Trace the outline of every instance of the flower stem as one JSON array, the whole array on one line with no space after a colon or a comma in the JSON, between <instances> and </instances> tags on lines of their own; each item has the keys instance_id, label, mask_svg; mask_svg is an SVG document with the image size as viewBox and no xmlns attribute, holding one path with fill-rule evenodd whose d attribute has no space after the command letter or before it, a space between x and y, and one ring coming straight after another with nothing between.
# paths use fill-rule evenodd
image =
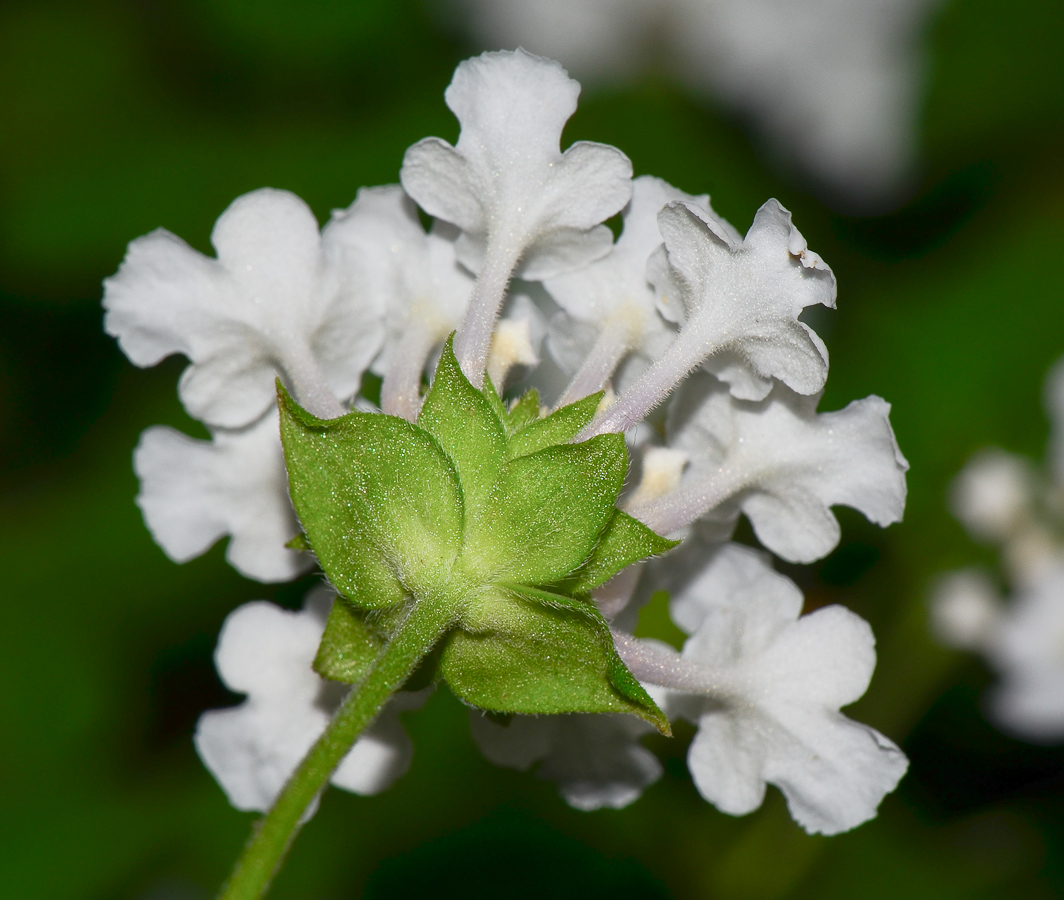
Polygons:
<instances>
[{"instance_id":1,"label":"flower stem","mask_svg":"<svg viewBox=\"0 0 1064 900\"><path fill-rule=\"evenodd\" d=\"M499 247L496 241L488 244L484 261L462 323L457 330L454 342L454 352L463 372L476 389L480 389L483 385L492 332L506 293L509 282L520 255L520 249L509 246Z\"/></svg>"},{"instance_id":2,"label":"flower stem","mask_svg":"<svg viewBox=\"0 0 1064 900\"><path fill-rule=\"evenodd\" d=\"M325 787L331 775L358 738L373 721L390 698L405 682L418 664L450 626L451 617L432 604L417 602L393 637L382 650L372 670L362 683L351 691L329 725L286 784L271 810L256 825L219 896L219 900L253 900L264 896L287 851L303 823L306 811Z\"/></svg>"}]
</instances>

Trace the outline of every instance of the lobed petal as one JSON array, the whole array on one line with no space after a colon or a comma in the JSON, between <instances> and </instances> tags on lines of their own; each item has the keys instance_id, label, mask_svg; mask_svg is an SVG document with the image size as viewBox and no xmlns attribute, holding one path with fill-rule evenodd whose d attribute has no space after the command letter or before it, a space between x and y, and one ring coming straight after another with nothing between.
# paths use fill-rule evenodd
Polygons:
<instances>
[{"instance_id":1,"label":"lobed petal","mask_svg":"<svg viewBox=\"0 0 1064 900\"><path fill-rule=\"evenodd\" d=\"M284 546L301 531L290 501L276 413L271 413L241 432L218 431L211 442L196 440L168 427L152 427L144 432L134 454L134 468L142 484L136 501L156 542L172 560L181 563L200 555L226 534L231 536L225 557L241 574L266 582L290 580L307 569L313 562L305 555Z\"/></svg>"},{"instance_id":2,"label":"lobed petal","mask_svg":"<svg viewBox=\"0 0 1064 900\"><path fill-rule=\"evenodd\" d=\"M749 559L732 553L732 589L701 595L707 615L684 647L683 658L713 671L714 689L693 706L694 696L672 695L669 711L696 720L699 729L689 755L689 765L701 794L726 812L743 815L760 805L766 782L778 785L786 797L791 814L808 832L831 834L850 829L873 816L884 795L895 787L908 766L898 747L874 730L849 720L836 710L864 694L875 664L874 641L867 623L842 607L827 607L799 619L800 606L782 590L775 595L760 589L766 574L756 572ZM747 567L746 579L738 572Z\"/></svg>"},{"instance_id":3,"label":"lobed petal","mask_svg":"<svg viewBox=\"0 0 1064 900\"><path fill-rule=\"evenodd\" d=\"M773 200L760 208L744 241L730 225L712 212L687 202L672 202L658 215L667 250L668 272L659 256L648 270L660 295L661 308L666 317L683 320L685 330L692 330L709 361L721 350L727 353L726 359L710 363L710 368L736 384L737 395L754 400L765 395L765 380L777 378L799 393L810 394L822 389L827 373L827 352L821 340L797 318L805 307L818 304L834 307L836 280L818 256L807 251L804 240L790 222L790 214ZM734 371L741 364L751 371L745 376ZM683 306L682 313L674 299L678 294Z\"/></svg>"},{"instance_id":4,"label":"lobed petal","mask_svg":"<svg viewBox=\"0 0 1064 900\"><path fill-rule=\"evenodd\" d=\"M362 372L379 347L382 334L378 308L371 298L354 298L346 272L322 246L316 221L306 204L288 192L264 189L240 197L219 217L211 236L219 257L215 261L202 256L171 234L160 229L133 242L117 274L105 282L105 328L137 365L151 365L176 352L192 360L178 388L189 413L215 427L243 427L262 415L273 401L275 377L279 374L296 381L317 369L333 392L344 398L357 391Z\"/></svg>"},{"instance_id":5,"label":"lobed petal","mask_svg":"<svg viewBox=\"0 0 1064 900\"><path fill-rule=\"evenodd\" d=\"M428 213L453 223L465 232L457 246L461 262L478 272L490 250L523 277L540 279L573 269L607 253L611 242L609 233L595 226L621 209L631 196L631 162L614 147L580 141L561 154L560 137L565 123L575 110L579 87L558 63L519 50L487 53L459 65L444 98L462 125L455 148L434 137L418 142L406 152L400 178L405 189Z\"/></svg>"},{"instance_id":6,"label":"lobed petal","mask_svg":"<svg viewBox=\"0 0 1064 900\"><path fill-rule=\"evenodd\" d=\"M198 753L237 809L264 811L269 809L307 752L327 726L348 688L319 678L312 667L334 593L322 588L309 594L302 612L290 612L263 601L246 604L231 613L224 623L215 656L220 675L231 689L247 693L247 700L234 708L210 711L201 716L193 739ZM345 756L332 778L333 785L365 795L382 791L408 770L412 748L397 718L398 711L415 707L424 701L425 694L399 694Z\"/></svg>"},{"instance_id":7,"label":"lobed petal","mask_svg":"<svg viewBox=\"0 0 1064 900\"><path fill-rule=\"evenodd\" d=\"M746 513L764 546L791 562L808 562L826 555L838 543L839 526L829 507L838 504L852 506L881 527L900 520L905 506L907 462L901 454L889 423L889 404L875 396L855 401L839 412L816 414L817 397L803 398L778 386L766 400L756 404L734 400L724 389L703 377L691 379L670 414L669 430L672 443L692 456L685 483L675 500L719 517Z\"/></svg>"},{"instance_id":8,"label":"lobed petal","mask_svg":"<svg viewBox=\"0 0 1064 900\"><path fill-rule=\"evenodd\" d=\"M635 801L645 788L659 779L664 770L655 756L639 744L638 738L654 730L648 724L632 716L601 714L578 714L541 717L516 716L506 725L501 725L475 712L471 718L474 739L486 757L497 765L524 770L539 762L537 776L557 783L565 801L575 808L587 811L602 808L620 809Z\"/></svg>"}]
</instances>

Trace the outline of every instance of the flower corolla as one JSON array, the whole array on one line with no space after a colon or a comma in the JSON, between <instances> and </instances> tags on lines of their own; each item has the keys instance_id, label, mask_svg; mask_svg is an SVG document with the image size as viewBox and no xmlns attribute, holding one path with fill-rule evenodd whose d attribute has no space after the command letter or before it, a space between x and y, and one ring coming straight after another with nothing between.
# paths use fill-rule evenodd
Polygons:
<instances>
[{"instance_id":1,"label":"flower corolla","mask_svg":"<svg viewBox=\"0 0 1064 900\"><path fill-rule=\"evenodd\" d=\"M650 682L668 686L665 704L669 714L689 719L699 728L688 753L688 764L701 795L728 814L743 815L761 806L767 782L783 791L793 818L809 832L831 834L850 829L874 816L882 797L893 789L908 767L904 754L883 735L840 714L837 709L859 698L866 689L875 664L874 639L866 622L840 606L825 607L801 618L802 596L795 584L774 572L762 558L735 547L711 562L713 570L725 569L722 579L701 578L682 593L673 604L674 619L690 634L681 655L668 648L639 645L631 637L617 641L622 658L634 660Z\"/></svg>"},{"instance_id":2,"label":"flower corolla","mask_svg":"<svg viewBox=\"0 0 1064 900\"><path fill-rule=\"evenodd\" d=\"M331 590L319 590L309 594L302 612L292 612L263 601L248 602L229 615L223 625L215 654L216 667L227 688L248 696L238 707L208 711L199 719L194 738L198 753L237 809L266 811L297 766L326 727L347 690L345 686L322 679L312 667L333 597ZM366 796L383 791L408 770L413 748L397 717L400 710L417 708L426 697L423 692L398 694L372 728L360 738L330 778L333 785Z\"/></svg>"}]
</instances>

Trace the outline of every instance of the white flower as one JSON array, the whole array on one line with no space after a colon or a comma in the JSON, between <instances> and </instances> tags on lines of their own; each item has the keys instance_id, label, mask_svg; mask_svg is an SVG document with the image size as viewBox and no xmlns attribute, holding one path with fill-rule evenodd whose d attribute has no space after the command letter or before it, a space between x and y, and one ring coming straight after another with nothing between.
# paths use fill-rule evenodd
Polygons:
<instances>
[{"instance_id":1,"label":"white flower","mask_svg":"<svg viewBox=\"0 0 1064 900\"><path fill-rule=\"evenodd\" d=\"M743 815L761 806L767 782L777 785L785 795L792 817L810 833L832 834L848 830L873 817L884 795L893 790L908 766L903 753L883 735L840 714L838 708L858 699L867 688L875 663L874 638L865 621L841 607L831 605L799 619L803 598L794 583L773 573L754 571L750 580L701 594L692 593L683 601L685 622L701 620L679 656L675 651L642 647L634 639L615 636L620 654L642 680L667 687L666 712L694 722L699 728L688 753L688 765L700 793L725 813Z\"/></svg>"},{"instance_id":2,"label":"white flower","mask_svg":"<svg viewBox=\"0 0 1064 900\"><path fill-rule=\"evenodd\" d=\"M542 717L516 716L506 725L497 724L482 714L473 711L471 718L473 737L485 756L495 764L523 771L538 762L537 774L540 778L556 782L565 800L576 809L623 808L636 800L645 788L659 779L663 768L655 756L639 744L638 738L654 731L647 723L633 716L602 714L555 715Z\"/></svg>"},{"instance_id":3,"label":"white flower","mask_svg":"<svg viewBox=\"0 0 1064 900\"><path fill-rule=\"evenodd\" d=\"M119 272L105 282L105 327L135 364L147 367L176 352L192 360L179 382L180 397L191 415L213 426L237 428L258 419L275 400L275 378L281 374L304 404L326 415L343 413L335 397L348 398L358 390L362 373L379 348L383 333L379 308L372 297L355 297L345 270L320 234L315 218L304 202L286 191L262 189L237 198L218 220L210 236L219 258L204 257L168 231L159 229L132 242Z\"/></svg>"},{"instance_id":4,"label":"white flower","mask_svg":"<svg viewBox=\"0 0 1064 900\"><path fill-rule=\"evenodd\" d=\"M761 404L738 401L708 375L692 377L669 409L668 429L671 445L688 453L690 461L681 486L675 493L631 512L654 526L669 533L705 514L717 522L734 522L741 512L749 518L760 541L776 554L792 562L809 562L828 554L838 543L841 529L829 507L838 504L854 507L881 527L901 519L906 495L905 475L908 465L897 446L889 421L889 404L875 396L856 401L837 412L816 414L817 396L802 397L779 387Z\"/></svg>"},{"instance_id":5,"label":"white flower","mask_svg":"<svg viewBox=\"0 0 1064 900\"><path fill-rule=\"evenodd\" d=\"M460 324L473 290L473 278L457 264L454 242L435 231L426 234L421 225L415 205L398 184L360 189L354 203L347 210L335 210L328 231L331 240L344 250L361 290L383 309L386 333L383 348L371 368L384 377L380 401L385 412L414 420L419 409L421 380L431 354Z\"/></svg>"},{"instance_id":6,"label":"white flower","mask_svg":"<svg viewBox=\"0 0 1064 900\"><path fill-rule=\"evenodd\" d=\"M313 560L285 546L301 529L293 512L273 401L277 376L311 414L336 418L348 408L418 420L422 388L452 331L458 363L476 388L488 374L500 393L514 368L561 404L603 391L595 417L574 440L621 430L641 461L641 477L622 505L661 533L688 532L683 548L619 572L592 594L631 673L699 727L689 761L700 792L729 813L758 807L767 782L780 785L795 817L807 830L834 833L867 820L907 766L895 745L837 712L864 692L876 659L865 622L837 607L799 619L801 595L758 551L726 543L740 514L747 515L765 546L794 562L827 554L840 537L832 505L850 504L881 525L901 518L907 465L895 443L885 402L873 396L832 414L815 412L829 364L823 342L798 318L811 305L834 306L835 277L774 200L760 208L745 238L711 209L707 196L691 196L649 176L632 183L630 161L615 148L580 141L562 153L560 138L580 91L559 64L519 51L487 54L459 65L445 98L462 126L456 146L429 137L408 149L398 185L365 189L320 232L307 206L288 193L265 189L238 199L220 218L211 237L219 258L209 260L161 229L133 243L121 269L106 285L107 326L136 364L149 365L174 352L191 359L179 389L189 411L206 421L212 440L200 442L166 427L146 430L135 454L140 506L156 541L176 560L190 559L229 534L228 559L243 573L266 581L292 578ZM317 676L313 666L334 593L313 591L298 614L259 601L237 609L224 624L215 657L221 678L245 702L201 717L195 747L235 807L266 810L340 708L352 716L373 698ZM636 717L574 714L497 722L475 717L473 733L489 759L555 780L569 803L581 809L626 806L662 774L662 766L639 741L651 728ZM396 715L422 698L400 692L355 743L331 776L332 784L361 793L380 792L407 769L412 751ZM654 589L670 591L672 616L691 636L681 654L618 630L635 625L640 603ZM540 364L544 309L557 307L552 344L573 380L562 390L558 366ZM638 542L622 515L602 549L603 565ZM380 407L354 395L369 364L382 378ZM537 433L547 441L577 421L563 413ZM619 241L601 223L630 201ZM508 430L525 428L534 394L506 419ZM399 625L391 647L412 653L406 625ZM645 420L696 369L672 405ZM437 219L426 233L413 201ZM415 600L437 602L414 585Z\"/></svg>"},{"instance_id":7,"label":"white flower","mask_svg":"<svg viewBox=\"0 0 1064 900\"><path fill-rule=\"evenodd\" d=\"M268 810L290 776L328 724L348 687L321 679L311 667L325 626L332 595L330 591L320 590L309 594L303 612L290 612L263 601L244 604L226 618L215 654L216 667L228 689L249 695L240 706L206 712L199 720L194 738L197 751L237 810ZM359 794L374 794L386 789L408 769L413 749L398 719L398 711L415 708L424 700L424 694L399 693L376 722L358 740L331 777L331 784Z\"/></svg>"},{"instance_id":8,"label":"white flower","mask_svg":"<svg viewBox=\"0 0 1064 900\"><path fill-rule=\"evenodd\" d=\"M834 275L791 223L790 213L771 199L760 208L744 240L729 224L712 213L688 203L670 202L657 218L665 244L649 261L648 276L658 292L661 314L682 327L667 350L596 424L595 433L622 430L642 418L662 401L689 372L706 361L740 399L762 399L776 378L801 395L820 392L828 375L827 351L819 337L798 318L805 307L818 304L834 308L836 289Z\"/></svg>"},{"instance_id":9,"label":"white flower","mask_svg":"<svg viewBox=\"0 0 1064 900\"><path fill-rule=\"evenodd\" d=\"M1001 680L989 696L989 716L1004 729L1016 735L1037 743L1057 743L1064 739L1064 566L1059 565L1014 597L1006 612L1000 616L1000 627L990 634L986 643L986 652L991 663L1001 674Z\"/></svg>"},{"instance_id":10,"label":"white flower","mask_svg":"<svg viewBox=\"0 0 1064 900\"><path fill-rule=\"evenodd\" d=\"M663 354L675 336L675 332L657 311L657 295L647 280L647 263L651 255L663 242L656 217L667 202L684 200L709 210L709 195L691 196L656 178L644 175L634 180L632 200L624 210L624 230L608 255L577 271L545 280L544 286L563 311L551 324L549 347L562 368L572 374L579 371L558 406L603 389L614 374L615 368L622 366L615 383L620 390L630 385L651 363Z\"/></svg>"},{"instance_id":11,"label":"white flower","mask_svg":"<svg viewBox=\"0 0 1064 900\"><path fill-rule=\"evenodd\" d=\"M486 47L522 45L539 54L562 61L570 71L586 82L621 79L634 75L647 63L648 35L655 34L662 3L648 0L453 0L474 36Z\"/></svg>"},{"instance_id":12,"label":"white flower","mask_svg":"<svg viewBox=\"0 0 1064 900\"><path fill-rule=\"evenodd\" d=\"M424 210L462 229L457 248L460 261L480 275L467 318L456 339L455 353L472 380L479 384L495 318L511 275L537 280L570 271L609 252L613 235L600 223L621 209L631 197L631 162L617 149L592 142L577 142L563 153L559 149L562 127L575 110L579 87L557 63L519 51L488 53L460 64L444 96L462 126L455 147L437 138L425 138L406 151L400 177L404 188Z\"/></svg>"},{"instance_id":13,"label":"white flower","mask_svg":"<svg viewBox=\"0 0 1064 900\"><path fill-rule=\"evenodd\" d=\"M284 581L295 577L313 565L308 555L284 547L301 530L292 508L279 433L278 413L273 409L258 422L240 431L216 431L211 442L194 439L164 425L150 428L143 433L134 454L134 468L142 485L136 501L157 544L176 562L184 562L202 554L225 534L231 535L225 558L243 575L265 582Z\"/></svg>"}]
</instances>

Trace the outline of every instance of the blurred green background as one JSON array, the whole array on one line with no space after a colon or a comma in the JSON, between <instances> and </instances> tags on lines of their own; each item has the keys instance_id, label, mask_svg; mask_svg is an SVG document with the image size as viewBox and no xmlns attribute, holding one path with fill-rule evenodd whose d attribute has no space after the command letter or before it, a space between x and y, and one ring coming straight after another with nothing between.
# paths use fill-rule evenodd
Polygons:
<instances>
[{"instance_id":1,"label":"blurred green background","mask_svg":"<svg viewBox=\"0 0 1064 900\"><path fill-rule=\"evenodd\" d=\"M922 173L913 197L895 214L863 219L836 215L765 164L736 120L695 103L661 77L585 96L565 135L617 144L636 166L692 192L711 191L715 207L743 230L766 197L778 197L839 278L839 310L817 322L833 356L824 410L874 392L894 403L893 424L912 466L907 521L882 532L843 509L844 542L819 566L790 570L814 605L842 601L872 622L879 640L879 666L870 692L850 711L905 745L912 770L872 823L833 839L808 837L791 822L775 789L761 811L744 819L727 818L699 799L684 768L685 741L651 740L666 761L667 775L628 810L582 814L565 807L552 785L487 764L470 740L465 711L443 691L406 720L417 746L413 768L390 792L367 800L333 790L301 837L272 895L278 898L528 897L825 898L1048 898L1064 896L1064 749L1032 747L1003 737L981 719L980 696L990 677L977 661L935 645L926 632L926 587L936 571L993 556L969 542L943 506L947 482L974 449L992 443L1039 458L1048 429L1040 404L1042 374L1064 350L1064 30L1059 0L951 0L929 24L930 63L921 124ZM312 579L278 588L244 581L224 563L221 546L193 563L176 567L153 545L135 507L130 455L140 430L160 421L203 435L183 413L173 391L182 360L136 371L100 329L100 281L116 270L128 241L162 224L205 252L213 220L237 194L265 185L294 190L324 219L364 185L394 182L404 148L424 135L458 135L441 97L456 62L472 53L420 0L365 0L347 3L286 0L115 0L99 3L7 0L0 9L0 548L4 594L0 664L0 898L205 898L213 895L248 832L253 816L234 812L195 755L189 738L200 711L236 701L214 676L210 655L223 616L244 600L264 597L296 608ZM662 633L661 611L650 610L641 627Z\"/></svg>"}]
</instances>

